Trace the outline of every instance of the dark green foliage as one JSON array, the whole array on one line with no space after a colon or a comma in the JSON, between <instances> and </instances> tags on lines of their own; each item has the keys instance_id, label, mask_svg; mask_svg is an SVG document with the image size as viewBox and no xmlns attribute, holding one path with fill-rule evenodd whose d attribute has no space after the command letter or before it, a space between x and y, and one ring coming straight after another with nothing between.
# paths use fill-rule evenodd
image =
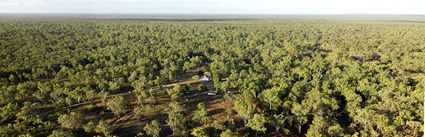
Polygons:
<instances>
[{"instance_id":1,"label":"dark green foliage","mask_svg":"<svg viewBox=\"0 0 425 137\"><path fill-rule=\"evenodd\" d=\"M208 87L203 84L199 84L201 85L198 85L197 90L201 92L208 91Z\"/></svg>"},{"instance_id":2,"label":"dark green foliage","mask_svg":"<svg viewBox=\"0 0 425 137\"><path fill-rule=\"evenodd\" d=\"M187 85L184 85L180 86L180 92L183 93L189 93L190 91L190 87Z\"/></svg>"}]
</instances>

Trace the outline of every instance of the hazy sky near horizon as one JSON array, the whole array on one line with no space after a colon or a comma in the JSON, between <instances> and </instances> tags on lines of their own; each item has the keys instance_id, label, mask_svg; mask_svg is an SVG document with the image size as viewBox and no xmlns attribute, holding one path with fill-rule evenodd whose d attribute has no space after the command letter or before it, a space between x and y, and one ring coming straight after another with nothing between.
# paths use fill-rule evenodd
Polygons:
<instances>
[{"instance_id":1,"label":"hazy sky near horizon","mask_svg":"<svg viewBox=\"0 0 425 137\"><path fill-rule=\"evenodd\" d=\"M100 13L119 13L152 14L420 14L425 15L425 0L0 0L0 13Z\"/></svg>"}]
</instances>

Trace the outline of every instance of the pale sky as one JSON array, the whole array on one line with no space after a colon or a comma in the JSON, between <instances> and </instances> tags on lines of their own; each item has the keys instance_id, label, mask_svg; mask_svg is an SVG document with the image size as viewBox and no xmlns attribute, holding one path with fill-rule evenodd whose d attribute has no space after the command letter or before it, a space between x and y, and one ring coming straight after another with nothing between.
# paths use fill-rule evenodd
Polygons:
<instances>
[{"instance_id":1,"label":"pale sky","mask_svg":"<svg viewBox=\"0 0 425 137\"><path fill-rule=\"evenodd\" d=\"M123 13L146 14L408 14L425 15L425 0L0 0L0 13L96 13L100 14L105 13Z\"/></svg>"}]
</instances>

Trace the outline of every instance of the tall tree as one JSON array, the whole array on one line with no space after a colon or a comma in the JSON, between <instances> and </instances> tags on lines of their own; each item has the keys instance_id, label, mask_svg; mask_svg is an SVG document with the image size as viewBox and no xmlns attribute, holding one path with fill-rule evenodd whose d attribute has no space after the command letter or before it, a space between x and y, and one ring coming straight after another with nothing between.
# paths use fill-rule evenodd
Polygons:
<instances>
[{"instance_id":1,"label":"tall tree","mask_svg":"<svg viewBox=\"0 0 425 137\"><path fill-rule=\"evenodd\" d=\"M251 98L245 96L241 96L243 97L237 99L234 103L234 108L237 113L242 117L244 118L245 123L247 123L247 120L251 119L251 118L255 111L255 105Z\"/></svg>"},{"instance_id":2,"label":"tall tree","mask_svg":"<svg viewBox=\"0 0 425 137\"><path fill-rule=\"evenodd\" d=\"M178 135L182 133L186 128L186 121L183 114L182 113L184 110L182 106L180 106L178 102L172 102L169 104L168 111L168 118L166 121L168 125L169 125L173 132L173 134Z\"/></svg>"},{"instance_id":3,"label":"tall tree","mask_svg":"<svg viewBox=\"0 0 425 137\"><path fill-rule=\"evenodd\" d=\"M83 122L82 115L78 113L74 112L69 113L71 114L65 114L58 117L58 121L61 125L62 127L75 130L81 128L83 126Z\"/></svg>"},{"instance_id":4,"label":"tall tree","mask_svg":"<svg viewBox=\"0 0 425 137\"><path fill-rule=\"evenodd\" d=\"M161 130L159 121L155 120L153 120L149 123L147 123L143 129L146 133L148 135L154 137L159 137L160 130Z\"/></svg>"},{"instance_id":5,"label":"tall tree","mask_svg":"<svg viewBox=\"0 0 425 137\"><path fill-rule=\"evenodd\" d=\"M266 119L264 115L262 114L254 114L254 117L248 121L247 125L246 126L251 128L252 129L256 131L256 135L257 137L257 132L263 132L263 134L266 130L266 127L264 125L267 120Z\"/></svg>"},{"instance_id":6,"label":"tall tree","mask_svg":"<svg viewBox=\"0 0 425 137\"><path fill-rule=\"evenodd\" d=\"M272 110L276 110L276 107L279 106L280 106L281 102L282 102L280 98L281 92L282 91L277 88L273 88L271 89L267 89L263 91L261 95L261 99L263 99L266 103L267 101L269 105L269 109ZM273 109L273 104L275 104L275 106Z\"/></svg>"},{"instance_id":7,"label":"tall tree","mask_svg":"<svg viewBox=\"0 0 425 137\"><path fill-rule=\"evenodd\" d=\"M298 134L301 134L302 126L307 123L307 119L308 111L305 107L304 109L303 106L299 104L295 103L294 105L293 103L293 109L292 107L291 111L294 115L294 119L295 119L298 131Z\"/></svg>"},{"instance_id":8,"label":"tall tree","mask_svg":"<svg viewBox=\"0 0 425 137\"><path fill-rule=\"evenodd\" d=\"M192 119L196 122L201 124L202 125L206 124L209 121L208 112L206 108L204 103L198 103L197 108L197 110L194 115Z\"/></svg>"},{"instance_id":9,"label":"tall tree","mask_svg":"<svg viewBox=\"0 0 425 137\"><path fill-rule=\"evenodd\" d=\"M205 128L206 127L197 127L195 128L194 128L191 134L192 135L196 137L209 137L208 133Z\"/></svg>"},{"instance_id":10,"label":"tall tree","mask_svg":"<svg viewBox=\"0 0 425 137\"><path fill-rule=\"evenodd\" d=\"M110 136L112 131L113 131L113 129L111 125L103 120L100 120L98 124L95 129L96 132L99 133L103 134L105 136Z\"/></svg>"},{"instance_id":11,"label":"tall tree","mask_svg":"<svg viewBox=\"0 0 425 137\"><path fill-rule=\"evenodd\" d=\"M108 100L107 104L106 102L107 109L112 111L114 114L118 116L126 112L127 107L128 103L128 102L124 97L120 96L115 96L117 97L114 97Z\"/></svg>"}]
</instances>

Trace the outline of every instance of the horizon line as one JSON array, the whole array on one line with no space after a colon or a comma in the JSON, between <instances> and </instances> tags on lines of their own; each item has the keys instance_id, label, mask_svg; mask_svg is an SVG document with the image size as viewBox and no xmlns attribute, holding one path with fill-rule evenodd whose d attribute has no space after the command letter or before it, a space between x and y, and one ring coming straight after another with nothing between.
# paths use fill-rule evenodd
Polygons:
<instances>
[{"instance_id":1,"label":"horizon line","mask_svg":"<svg viewBox=\"0 0 425 137\"><path fill-rule=\"evenodd\" d=\"M80 13L76 12L74 13L66 12L60 13L62 12L0 12L0 15L10 14L19 15L32 15L30 14L37 15L190 15L241 15L275 15L288 16L295 15L300 16L298 15L305 16L343 16L362 15L371 16L375 15L394 16L425 16L425 14L408 14L410 13L402 14L393 14L385 13L381 14L375 13L331 13L327 14L323 13L117 13L119 12L113 13L100 13L92 12Z\"/></svg>"}]
</instances>

